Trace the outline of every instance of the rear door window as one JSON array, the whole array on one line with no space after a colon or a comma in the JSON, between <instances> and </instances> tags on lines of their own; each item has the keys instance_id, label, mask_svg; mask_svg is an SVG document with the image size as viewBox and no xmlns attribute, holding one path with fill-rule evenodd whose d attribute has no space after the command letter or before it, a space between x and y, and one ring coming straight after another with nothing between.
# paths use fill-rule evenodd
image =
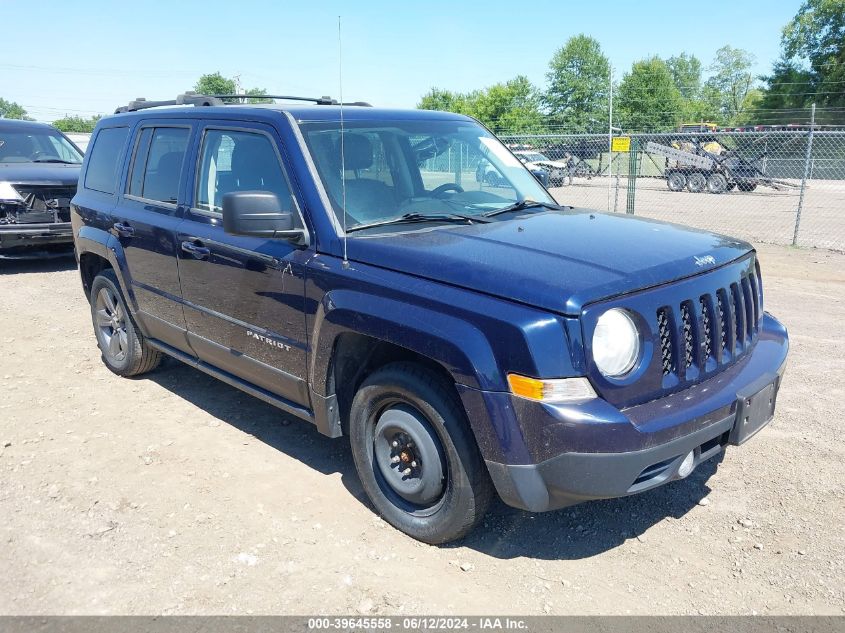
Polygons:
<instances>
[{"instance_id":1,"label":"rear door window","mask_svg":"<svg viewBox=\"0 0 845 633\"><path fill-rule=\"evenodd\" d=\"M183 165L190 135L190 127L147 127L142 129L137 138L135 153L129 179L128 194L141 198L175 205L177 203Z\"/></svg>"},{"instance_id":2,"label":"rear door window","mask_svg":"<svg viewBox=\"0 0 845 633\"><path fill-rule=\"evenodd\" d=\"M112 194L117 190L116 184L118 168L122 158L125 144L128 134L128 127L117 127L115 128L103 128L98 133L91 149L85 176L85 188L105 193Z\"/></svg>"}]
</instances>

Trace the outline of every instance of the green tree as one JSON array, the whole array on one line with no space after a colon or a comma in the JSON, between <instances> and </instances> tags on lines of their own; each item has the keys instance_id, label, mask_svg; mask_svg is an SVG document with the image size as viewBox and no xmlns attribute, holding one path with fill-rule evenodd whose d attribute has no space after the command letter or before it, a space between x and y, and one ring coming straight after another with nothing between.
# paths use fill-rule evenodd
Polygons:
<instances>
[{"instance_id":1,"label":"green tree","mask_svg":"<svg viewBox=\"0 0 845 633\"><path fill-rule=\"evenodd\" d=\"M788 122L793 120L800 109L809 108L815 98L817 79L810 70L802 68L792 60L781 58L774 64L772 75L763 77L763 81L767 84L757 108L748 115L753 118L771 123Z\"/></svg>"},{"instance_id":2,"label":"green tree","mask_svg":"<svg viewBox=\"0 0 845 633\"><path fill-rule=\"evenodd\" d=\"M32 120L28 115L26 110L19 104L0 98L0 118L15 119Z\"/></svg>"},{"instance_id":3,"label":"green tree","mask_svg":"<svg viewBox=\"0 0 845 633\"><path fill-rule=\"evenodd\" d=\"M815 102L825 105L845 105L845 21L845 0L805 0L798 13L783 31L782 44L785 57L790 60L807 62L813 76L815 91L819 93Z\"/></svg>"},{"instance_id":4,"label":"green tree","mask_svg":"<svg viewBox=\"0 0 845 633\"><path fill-rule=\"evenodd\" d=\"M468 95L454 92L444 89L433 87L421 99L416 108L422 109L452 112L462 114L473 115L468 105L467 101Z\"/></svg>"},{"instance_id":5,"label":"green tree","mask_svg":"<svg viewBox=\"0 0 845 633\"><path fill-rule=\"evenodd\" d=\"M194 87L195 92L205 95L232 95L237 94L237 84L235 79L222 76L220 72L205 74L200 77ZM261 97L266 94L266 90L262 88L249 88L243 92L247 103L269 103L273 100ZM239 98L233 97L224 99L224 102L231 103L237 103Z\"/></svg>"},{"instance_id":6,"label":"green tree","mask_svg":"<svg viewBox=\"0 0 845 633\"><path fill-rule=\"evenodd\" d=\"M754 86L754 78L750 72L756 57L744 50L726 45L717 50L714 61L708 69L713 73L706 83L714 98L718 100L718 106L722 123L734 123L742 117L742 109L747 96Z\"/></svg>"},{"instance_id":7,"label":"green tree","mask_svg":"<svg viewBox=\"0 0 845 633\"><path fill-rule=\"evenodd\" d=\"M542 98L542 102L549 114L551 124L564 125L574 130L586 130L595 127L597 121L607 120L610 73L610 65L608 59L604 54L598 41L581 33L569 39L552 57L546 77L548 83Z\"/></svg>"},{"instance_id":8,"label":"green tree","mask_svg":"<svg viewBox=\"0 0 845 633\"><path fill-rule=\"evenodd\" d=\"M760 88L752 88L747 94L743 102L739 112L733 123L736 125L745 125L756 122L759 117L759 109L764 96L764 91Z\"/></svg>"},{"instance_id":9,"label":"green tree","mask_svg":"<svg viewBox=\"0 0 845 633\"><path fill-rule=\"evenodd\" d=\"M840 107L845 105L845 0L806 0L796 15L783 29L781 44L782 50L781 57L774 65L772 75L763 78L767 85L759 105L761 115L765 114L769 122L789 122L802 119L800 109L809 107L813 103L823 107ZM822 111L817 114L817 120L824 123L841 123L844 117L836 111Z\"/></svg>"},{"instance_id":10,"label":"green tree","mask_svg":"<svg viewBox=\"0 0 845 633\"><path fill-rule=\"evenodd\" d=\"M267 98L261 98L268 93L265 89L259 88L250 88L245 91L245 93L249 98L246 99L247 103L255 104L264 103L272 103L274 100Z\"/></svg>"},{"instance_id":11,"label":"green tree","mask_svg":"<svg viewBox=\"0 0 845 633\"><path fill-rule=\"evenodd\" d=\"M684 53L666 59L667 66L678 89L682 99L681 110L681 121L686 123L714 121L720 118L719 111L719 97L715 90L702 84L702 63L696 56Z\"/></svg>"},{"instance_id":12,"label":"green tree","mask_svg":"<svg viewBox=\"0 0 845 633\"><path fill-rule=\"evenodd\" d=\"M236 93L236 83L234 79L223 77L219 71L214 73L206 74L201 76L193 88L197 93L205 95L231 95ZM233 99L228 101L235 101Z\"/></svg>"},{"instance_id":13,"label":"green tree","mask_svg":"<svg viewBox=\"0 0 845 633\"><path fill-rule=\"evenodd\" d=\"M469 101L470 108L476 118L495 131L502 131L516 133L537 132L542 126L543 116L540 111L540 101L536 90L527 78L521 75L509 81L491 86L470 96Z\"/></svg>"},{"instance_id":14,"label":"green tree","mask_svg":"<svg viewBox=\"0 0 845 633\"><path fill-rule=\"evenodd\" d=\"M437 88L433 88L421 98L417 108L453 112L475 117L493 130L512 132L526 132L537 131L542 128L543 116L540 110L540 98L537 91L525 76L518 76L512 80L468 93L457 93Z\"/></svg>"},{"instance_id":15,"label":"green tree","mask_svg":"<svg viewBox=\"0 0 845 633\"><path fill-rule=\"evenodd\" d=\"M74 116L69 116L53 121L53 126L64 132L71 132L88 133L92 132L96 124L101 117L99 114L86 119L76 115Z\"/></svg>"},{"instance_id":16,"label":"green tree","mask_svg":"<svg viewBox=\"0 0 845 633\"><path fill-rule=\"evenodd\" d=\"M666 64L671 74L673 80L681 95L686 99L692 100L700 97L701 88L702 66L701 61L693 55L682 52L680 55L670 57L666 60Z\"/></svg>"},{"instance_id":17,"label":"green tree","mask_svg":"<svg viewBox=\"0 0 845 633\"><path fill-rule=\"evenodd\" d=\"M619 118L623 127L632 130L655 131L669 131L676 127L682 115L682 98L669 67L666 62L656 56L633 63L631 71L625 74L618 88L618 108Z\"/></svg>"}]
</instances>

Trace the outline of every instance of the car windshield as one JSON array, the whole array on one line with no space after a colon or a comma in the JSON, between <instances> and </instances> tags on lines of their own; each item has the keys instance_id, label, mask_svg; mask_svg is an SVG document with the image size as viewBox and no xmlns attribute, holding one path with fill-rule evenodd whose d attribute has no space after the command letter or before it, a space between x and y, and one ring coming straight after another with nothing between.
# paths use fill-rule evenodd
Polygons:
<instances>
[{"instance_id":1,"label":"car windshield","mask_svg":"<svg viewBox=\"0 0 845 633\"><path fill-rule=\"evenodd\" d=\"M548 161L549 159L541 153L532 153L522 153L518 154L519 157L529 162L533 162Z\"/></svg>"},{"instance_id":2,"label":"car windshield","mask_svg":"<svg viewBox=\"0 0 845 633\"><path fill-rule=\"evenodd\" d=\"M49 162L59 163L82 164L82 155L60 132L47 129L31 129L29 130L0 130L0 163L16 163Z\"/></svg>"},{"instance_id":3,"label":"car windshield","mask_svg":"<svg viewBox=\"0 0 845 633\"><path fill-rule=\"evenodd\" d=\"M344 199L347 228L393 220L407 215L454 214L477 216L526 200L554 204L553 200L536 179L512 153L484 128L470 121L428 120L410 121L345 121L342 148L339 122L306 122L299 124L338 219L343 223Z\"/></svg>"}]
</instances>

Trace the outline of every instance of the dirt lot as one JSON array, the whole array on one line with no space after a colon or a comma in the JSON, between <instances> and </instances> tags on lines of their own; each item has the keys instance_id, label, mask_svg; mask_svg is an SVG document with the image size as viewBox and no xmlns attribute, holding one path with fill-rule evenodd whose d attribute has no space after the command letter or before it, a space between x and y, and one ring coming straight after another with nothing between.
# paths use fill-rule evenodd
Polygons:
<instances>
[{"instance_id":1,"label":"dirt lot","mask_svg":"<svg viewBox=\"0 0 845 633\"><path fill-rule=\"evenodd\" d=\"M275 409L173 361L141 380L118 379L101 364L75 269L68 263L0 265L0 373L4 390L0 409L0 614L364 613L381 614L494 613L836 614L845 612L845 468L845 328L845 254L761 246L767 308L785 320L792 337L791 358L774 423L745 447L728 451L720 464L705 464L688 479L639 496L590 504L537 516L496 506L482 527L458 546L434 547L414 542L373 516L364 499L344 441L326 439L301 422L288 425Z\"/></svg>"},{"instance_id":2,"label":"dirt lot","mask_svg":"<svg viewBox=\"0 0 845 633\"><path fill-rule=\"evenodd\" d=\"M637 215L683 224L736 236L752 241L788 245L792 243L796 215L800 194L800 181L792 181L794 188L779 191L761 186L752 192L732 191L721 195L669 191L663 178L640 178L636 180L635 211ZM824 248L845 252L845 180L811 180L807 186L799 231L799 245L803 247ZM626 209L627 178L620 178L618 197L616 197L615 181L603 178L577 178L574 185L553 189L554 195L561 203L604 210L608 210L608 184L611 185L610 208L624 213Z\"/></svg>"}]
</instances>

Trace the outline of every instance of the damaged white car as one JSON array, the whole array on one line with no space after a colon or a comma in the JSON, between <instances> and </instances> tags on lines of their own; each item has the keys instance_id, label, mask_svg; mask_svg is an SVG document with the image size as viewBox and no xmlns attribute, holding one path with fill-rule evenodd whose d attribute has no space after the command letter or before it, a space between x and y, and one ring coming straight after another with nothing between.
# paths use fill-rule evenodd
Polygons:
<instances>
[{"instance_id":1,"label":"damaged white car","mask_svg":"<svg viewBox=\"0 0 845 633\"><path fill-rule=\"evenodd\" d=\"M549 185L553 187L564 185L568 178L571 185L574 174L576 161L571 157L559 161L550 159L541 153L534 150L518 150L513 152L517 158L530 168L542 169L549 174Z\"/></svg>"}]
</instances>

